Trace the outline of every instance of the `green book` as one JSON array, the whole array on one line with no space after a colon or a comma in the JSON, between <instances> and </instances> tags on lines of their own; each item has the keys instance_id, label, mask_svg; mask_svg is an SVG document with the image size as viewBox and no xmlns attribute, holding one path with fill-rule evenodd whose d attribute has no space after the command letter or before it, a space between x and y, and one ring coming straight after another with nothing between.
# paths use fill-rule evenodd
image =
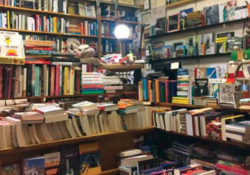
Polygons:
<instances>
[{"instance_id":1,"label":"green book","mask_svg":"<svg viewBox=\"0 0 250 175\"><path fill-rule=\"evenodd\" d=\"M92 90L94 91L90 90L86 91L82 90L81 94L84 95L90 95L94 94L92 95L99 94L104 94L104 90Z\"/></svg>"},{"instance_id":2,"label":"green book","mask_svg":"<svg viewBox=\"0 0 250 175\"><path fill-rule=\"evenodd\" d=\"M40 68L41 67L37 66L35 68L35 96L41 96L40 83Z\"/></svg>"}]
</instances>

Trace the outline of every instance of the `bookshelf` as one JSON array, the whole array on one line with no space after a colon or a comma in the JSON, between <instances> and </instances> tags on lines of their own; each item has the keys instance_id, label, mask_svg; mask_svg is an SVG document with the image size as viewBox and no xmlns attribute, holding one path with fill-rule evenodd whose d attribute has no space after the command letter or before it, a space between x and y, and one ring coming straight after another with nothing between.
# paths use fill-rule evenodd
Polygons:
<instances>
[{"instance_id":1,"label":"bookshelf","mask_svg":"<svg viewBox=\"0 0 250 175\"><path fill-rule=\"evenodd\" d=\"M214 25L209 25L198 27L192 28L185 30L180 30L175 32L165 33L157 35L153 35L146 38L147 39L151 39L163 37L167 37L181 34L182 33L192 32L196 32L204 30L209 29L216 27L221 27L227 25L234 25L241 22L247 21L250 19L248 18L244 19L236 20L232 21L228 21L223 23L213 24Z\"/></svg>"},{"instance_id":2,"label":"bookshelf","mask_svg":"<svg viewBox=\"0 0 250 175\"><path fill-rule=\"evenodd\" d=\"M202 1L200 0L182 0L178 2L177 2L167 5L166 6L167 10L168 8L172 8L184 5L191 3L197 2L198 1Z\"/></svg>"}]
</instances>

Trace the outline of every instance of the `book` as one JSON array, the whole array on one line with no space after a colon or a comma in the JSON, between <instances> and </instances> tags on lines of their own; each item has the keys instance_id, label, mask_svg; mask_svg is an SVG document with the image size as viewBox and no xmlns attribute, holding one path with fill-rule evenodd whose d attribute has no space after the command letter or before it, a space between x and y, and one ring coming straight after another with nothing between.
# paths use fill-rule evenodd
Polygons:
<instances>
[{"instance_id":1,"label":"book","mask_svg":"<svg viewBox=\"0 0 250 175\"><path fill-rule=\"evenodd\" d=\"M194 96L198 97L201 96L207 96L209 92L208 91L208 79L195 79L195 83Z\"/></svg>"},{"instance_id":2,"label":"book","mask_svg":"<svg viewBox=\"0 0 250 175\"><path fill-rule=\"evenodd\" d=\"M49 153L44 155L45 161L45 174L48 175L59 175L60 173L60 152L55 152L53 153Z\"/></svg>"},{"instance_id":3,"label":"book","mask_svg":"<svg viewBox=\"0 0 250 175\"><path fill-rule=\"evenodd\" d=\"M187 18L188 14L193 12L193 8L190 8L182 10L180 12L180 30L186 30L187 28Z\"/></svg>"},{"instance_id":4,"label":"book","mask_svg":"<svg viewBox=\"0 0 250 175\"><path fill-rule=\"evenodd\" d=\"M24 159L23 162L23 174L30 174L34 175L39 173L40 174L45 174L44 168L45 166L45 161L44 157L34 157L36 158Z\"/></svg>"},{"instance_id":5,"label":"book","mask_svg":"<svg viewBox=\"0 0 250 175\"><path fill-rule=\"evenodd\" d=\"M219 5L212 5L214 6L206 7L204 8L204 12L206 20L206 25L211 25L218 24L220 22L219 15Z\"/></svg>"},{"instance_id":6,"label":"book","mask_svg":"<svg viewBox=\"0 0 250 175\"><path fill-rule=\"evenodd\" d=\"M79 153L81 170L80 173L81 175L90 174L96 174L101 173L100 157L99 148L99 144L98 142L94 142L94 143L83 144L79 145Z\"/></svg>"},{"instance_id":7,"label":"book","mask_svg":"<svg viewBox=\"0 0 250 175\"><path fill-rule=\"evenodd\" d=\"M174 14L176 15L172 15L168 17L168 30L169 34L171 32L179 31L180 29L180 15L178 14Z\"/></svg>"},{"instance_id":8,"label":"book","mask_svg":"<svg viewBox=\"0 0 250 175\"><path fill-rule=\"evenodd\" d=\"M210 34L204 34L203 37L204 41L203 41L205 48L205 55L210 55L215 54L215 43L214 34L212 33L208 33Z\"/></svg>"},{"instance_id":9,"label":"book","mask_svg":"<svg viewBox=\"0 0 250 175\"><path fill-rule=\"evenodd\" d=\"M165 17L157 19L155 26L155 31L156 35L165 33L166 31L166 18Z\"/></svg>"},{"instance_id":10,"label":"book","mask_svg":"<svg viewBox=\"0 0 250 175\"><path fill-rule=\"evenodd\" d=\"M2 168L2 175L20 175L20 165L18 164L14 164L12 165L3 166Z\"/></svg>"}]
</instances>

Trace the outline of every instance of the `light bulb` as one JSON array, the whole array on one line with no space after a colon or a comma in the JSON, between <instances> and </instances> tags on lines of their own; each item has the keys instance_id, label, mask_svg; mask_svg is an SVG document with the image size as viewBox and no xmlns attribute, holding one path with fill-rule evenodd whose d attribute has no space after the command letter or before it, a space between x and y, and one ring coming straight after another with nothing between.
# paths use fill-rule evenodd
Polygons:
<instances>
[{"instance_id":1,"label":"light bulb","mask_svg":"<svg viewBox=\"0 0 250 175\"><path fill-rule=\"evenodd\" d=\"M128 26L122 24L118 24L120 25L117 25L114 31L114 33L117 39L126 39L128 38L130 34L130 30L129 30Z\"/></svg>"}]
</instances>

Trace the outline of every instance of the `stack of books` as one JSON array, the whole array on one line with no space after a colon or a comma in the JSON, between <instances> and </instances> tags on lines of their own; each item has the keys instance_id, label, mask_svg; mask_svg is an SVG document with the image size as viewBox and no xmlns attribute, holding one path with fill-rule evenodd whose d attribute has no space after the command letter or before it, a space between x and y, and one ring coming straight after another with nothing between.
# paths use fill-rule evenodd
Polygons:
<instances>
[{"instance_id":1,"label":"stack of books","mask_svg":"<svg viewBox=\"0 0 250 175\"><path fill-rule=\"evenodd\" d=\"M30 57L33 56L42 56L40 57L47 56L51 56L52 51L52 47L54 44L54 42L52 41L46 41L30 40L26 40L25 43L25 52L26 56Z\"/></svg>"},{"instance_id":2,"label":"stack of books","mask_svg":"<svg viewBox=\"0 0 250 175\"><path fill-rule=\"evenodd\" d=\"M184 68L180 69L178 69L177 74L177 97L173 97L173 99L172 103L181 104L189 104L190 102L191 96L190 91L191 91L190 87L189 78L189 73L188 69Z\"/></svg>"},{"instance_id":3,"label":"stack of books","mask_svg":"<svg viewBox=\"0 0 250 175\"><path fill-rule=\"evenodd\" d=\"M249 120L245 120L245 117L243 116L233 116L235 117L224 118L222 119L223 123L223 127L225 123L225 130L223 130L223 139L228 140L226 139L230 139L232 141L248 143L250 143L250 122ZM230 119L234 121L233 122L231 121L230 120Z\"/></svg>"},{"instance_id":4,"label":"stack of books","mask_svg":"<svg viewBox=\"0 0 250 175\"><path fill-rule=\"evenodd\" d=\"M92 72L94 73L82 73L82 87L81 94L85 95L96 94L103 94L104 92L104 91L103 74L99 73L98 73Z\"/></svg>"},{"instance_id":5,"label":"stack of books","mask_svg":"<svg viewBox=\"0 0 250 175\"><path fill-rule=\"evenodd\" d=\"M122 81L121 81L119 77L115 76L104 76L103 79L104 83L104 87L105 93L117 93L122 91L123 89Z\"/></svg>"},{"instance_id":6,"label":"stack of books","mask_svg":"<svg viewBox=\"0 0 250 175\"><path fill-rule=\"evenodd\" d=\"M78 15L92 17L96 17L96 15L95 6L93 5L87 5L86 3L70 2L68 4L68 14Z\"/></svg>"}]
</instances>

